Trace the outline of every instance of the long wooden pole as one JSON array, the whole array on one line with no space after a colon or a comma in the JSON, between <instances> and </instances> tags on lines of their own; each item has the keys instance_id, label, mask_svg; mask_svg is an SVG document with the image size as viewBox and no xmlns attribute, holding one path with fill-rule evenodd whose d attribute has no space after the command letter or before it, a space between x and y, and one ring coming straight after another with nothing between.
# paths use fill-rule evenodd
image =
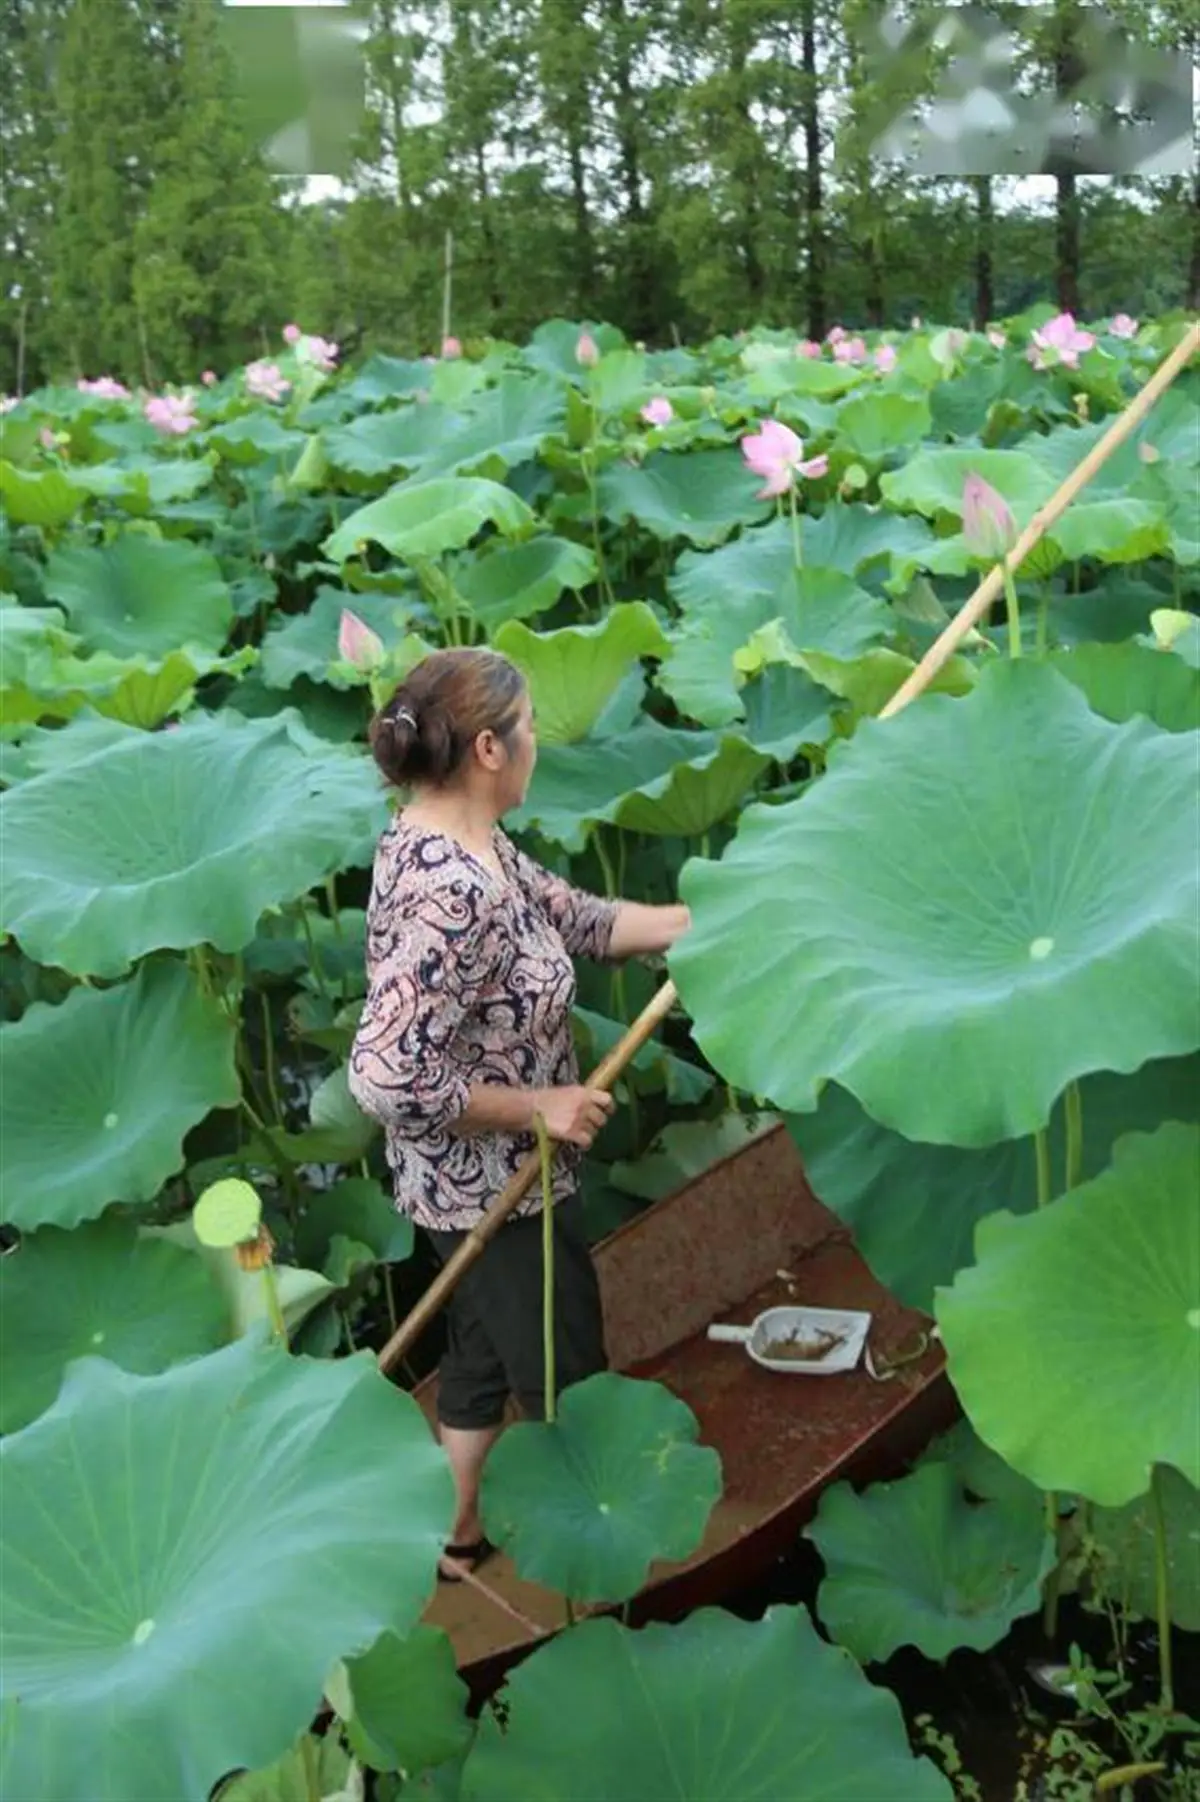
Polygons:
<instances>
[{"instance_id":1,"label":"long wooden pole","mask_svg":"<svg viewBox=\"0 0 1200 1802\"><path fill-rule=\"evenodd\" d=\"M1014 573L1037 541L1060 516L1118 446L1131 434L1200 347L1200 324L1195 323L1137 395L1024 530L1005 561ZM537 1155L532 1153L378 1354L379 1367L386 1372L395 1364L444 1304L464 1273L523 1199L541 1167ZM1003 589L1003 564L995 566L881 711L879 718L891 717L917 698ZM674 1006L678 998L674 983L668 980L589 1079L590 1086L608 1089Z\"/></svg>"},{"instance_id":2,"label":"long wooden pole","mask_svg":"<svg viewBox=\"0 0 1200 1802\"><path fill-rule=\"evenodd\" d=\"M480 1221L470 1232L378 1354L379 1368L386 1372L397 1362L447 1300L469 1266L479 1257L489 1241L515 1210L539 1173L540 1157L535 1151L527 1158ZM658 990L651 1001L588 1079L588 1086L608 1090L674 1006L677 997L674 985L668 981Z\"/></svg>"},{"instance_id":3,"label":"long wooden pole","mask_svg":"<svg viewBox=\"0 0 1200 1802\"><path fill-rule=\"evenodd\" d=\"M1129 437L1200 347L1200 322L1194 323L1128 406L1113 422L1043 508L1036 512L1002 563L997 563L880 712L880 719L894 716L921 693L1002 592L1005 564L1014 574L1039 539L1052 526L1119 445Z\"/></svg>"}]
</instances>

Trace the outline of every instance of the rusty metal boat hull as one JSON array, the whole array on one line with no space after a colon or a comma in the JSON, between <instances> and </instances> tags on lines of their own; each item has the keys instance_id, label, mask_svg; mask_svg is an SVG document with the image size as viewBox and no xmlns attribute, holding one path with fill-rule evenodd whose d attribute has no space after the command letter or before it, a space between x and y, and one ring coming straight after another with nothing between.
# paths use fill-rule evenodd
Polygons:
<instances>
[{"instance_id":1,"label":"rusty metal boat hull","mask_svg":"<svg viewBox=\"0 0 1200 1802\"><path fill-rule=\"evenodd\" d=\"M937 1341L913 1358L929 1321L901 1305L869 1272L844 1225L811 1195L795 1145L783 1127L762 1134L595 1247L612 1368L663 1383L688 1404L699 1421L700 1438L722 1457L724 1489L700 1548L684 1563L656 1565L630 1609L631 1620L669 1619L724 1598L754 1581L793 1546L826 1487L839 1480L870 1481L896 1475L957 1412ZM562 1598L518 1578L507 1559L497 1555L484 1568L487 1591L470 1584L440 1586L426 1617L449 1633L461 1672L478 1692L492 1688L511 1665L564 1625ZM783 1375L760 1368L737 1346L708 1342L705 1331L713 1320L749 1321L765 1307L789 1303L872 1311L870 1347L878 1366L907 1358L888 1381L874 1381L865 1369L817 1379ZM431 1422L436 1410L436 1376L415 1391Z\"/></svg>"}]
</instances>

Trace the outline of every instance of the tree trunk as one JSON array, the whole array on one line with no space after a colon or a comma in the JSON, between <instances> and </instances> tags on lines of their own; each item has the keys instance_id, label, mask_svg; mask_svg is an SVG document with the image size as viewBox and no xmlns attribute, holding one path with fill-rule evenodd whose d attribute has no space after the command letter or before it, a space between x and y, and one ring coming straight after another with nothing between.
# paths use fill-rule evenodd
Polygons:
<instances>
[{"instance_id":1,"label":"tree trunk","mask_svg":"<svg viewBox=\"0 0 1200 1802\"><path fill-rule=\"evenodd\" d=\"M1200 310L1200 168L1198 168L1193 180L1191 247L1189 266L1186 304L1189 310Z\"/></svg>"},{"instance_id":2,"label":"tree trunk","mask_svg":"<svg viewBox=\"0 0 1200 1802\"><path fill-rule=\"evenodd\" d=\"M826 330L826 268L821 161L821 135L818 102L819 98L816 51L815 0L804 0L802 23L802 68L805 79L802 113L805 145L806 293L807 328L811 339L822 340Z\"/></svg>"},{"instance_id":3,"label":"tree trunk","mask_svg":"<svg viewBox=\"0 0 1200 1802\"><path fill-rule=\"evenodd\" d=\"M992 181L987 175L973 178L977 204L976 221L974 324L977 330L984 330L994 314L993 263L994 219Z\"/></svg>"},{"instance_id":4,"label":"tree trunk","mask_svg":"<svg viewBox=\"0 0 1200 1802\"><path fill-rule=\"evenodd\" d=\"M1062 172L1057 177L1056 216L1056 290L1058 305L1062 311L1077 314L1080 308L1080 209L1076 175L1072 172Z\"/></svg>"},{"instance_id":5,"label":"tree trunk","mask_svg":"<svg viewBox=\"0 0 1200 1802\"><path fill-rule=\"evenodd\" d=\"M590 313L594 307L596 292L595 254L587 192L586 169L584 161L582 140L578 130L573 127L568 131L568 152L575 223L576 255L576 306L581 313Z\"/></svg>"}]
</instances>

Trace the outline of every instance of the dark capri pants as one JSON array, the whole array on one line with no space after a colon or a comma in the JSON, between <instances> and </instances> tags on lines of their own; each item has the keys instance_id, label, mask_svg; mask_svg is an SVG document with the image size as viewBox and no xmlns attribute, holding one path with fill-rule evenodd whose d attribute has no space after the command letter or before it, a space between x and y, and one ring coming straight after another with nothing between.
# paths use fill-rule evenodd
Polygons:
<instances>
[{"instance_id":1,"label":"dark capri pants","mask_svg":"<svg viewBox=\"0 0 1200 1802\"><path fill-rule=\"evenodd\" d=\"M509 1395L515 1396L526 1419L545 1418L542 1300L542 1219L540 1213L505 1223L464 1275L447 1304L448 1345L439 1368L438 1418L448 1428L485 1429L501 1424ZM577 1193L554 1207L554 1291L556 1390L560 1391L607 1367L599 1287L584 1228L582 1197ZM466 1237L466 1232L422 1230L443 1265Z\"/></svg>"}]
</instances>

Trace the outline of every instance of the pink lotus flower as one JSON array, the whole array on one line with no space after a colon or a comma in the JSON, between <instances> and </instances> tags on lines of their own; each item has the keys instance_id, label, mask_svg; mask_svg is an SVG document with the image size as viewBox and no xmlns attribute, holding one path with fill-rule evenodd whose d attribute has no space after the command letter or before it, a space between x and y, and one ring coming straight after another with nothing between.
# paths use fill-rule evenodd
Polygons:
<instances>
[{"instance_id":1,"label":"pink lotus flower","mask_svg":"<svg viewBox=\"0 0 1200 1802\"><path fill-rule=\"evenodd\" d=\"M49 450L53 450L56 445L56 438L54 433L50 427L42 427L38 434L39 441L43 448Z\"/></svg>"},{"instance_id":2,"label":"pink lotus flower","mask_svg":"<svg viewBox=\"0 0 1200 1802\"><path fill-rule=\"evenodd\" d=\"M293 346L298 343L302 336L301 327L292 321L283 327L282 337L289 346Z\"/></svg>"},{"instance_id":3,"label":"pink lotus flower","mask_svg":"<svg viewBox=\"0 0 1200 1802\"><path fill-rule=\"evenodd\" d=\"M856 365L865 361L867 356L867 348L864 340L858 336L847 338L843 337L834 344L833 354L835 361L841 364Z\"/></svg>"},{"instance_id":4,"label":"pink lotus flower","mask_svg":"<svg viewBox=\"0 0 1200 1802\"><path fill-rule=\"evenodd\" d=\"M453 335L448 335L443 338L441 349L441 357L446 360L454 360L462 357L463 351L461 341Z\"/></svg>"},{"instance_id":5,"label":"pink lotus flower","mask_svg":"<svg viewBox=\"0 0 1200 1802\"><path fill-rule=\"evenodd\" d=\"M356 614L344 608L340 617L338 637L338 650L340 658L362 672L369 672L379 667L384 659L384 648L381 640Z\"/></svg>"},{"instance_id":6,"label":"pink lotus flower","mask_svg":"<svg viewBox=\"0 0 1200 1802\"><path fill-rule=\"evenodd\" d=\"M80 379L77 383L77 390L100 399L126 399L130 397L129 391L121 382L109 376L103 376L94 380Z\"/></svg>"},{"instance_id":7,"label":"pink lotus flower","mask_svg":"<svg viewBox=\"0 0 1200 1802\"><path fill-rule=\"evenodd\" d=\"M897 352L894 346L886 343L878 347L874 355L874 362L877 369L882 373L888 373L895 368L897 360Z\"/></svg>"},{"instance_id":8,"label":"pink lotus flower","mask_svg":"<svg viewBox=\"0 0 1200 1802\"><path fill-rule=\"evenodd\" d=\"M327 373L335 368L339 350L338 344L316 335L309 335L301 339L298 348L298 352L302 360Z\"/></svg>"},{"instance_id":9,"label":"pink lotus flower","mask_svg":"<svg viewBox=\"0 0 1200 1802\"><path fill-rule=\"evenodd\" d=\"M1161 453L1156 446L1144 440L1138 446L1137 453L1140 461L1148 465L1156 464L1161 458Z\"/></svg>"},{"instance_id":10,"label":"pink lotus flower","mask_svg":"<svg viewBox=\"0 0 1200 1802\"><path fill-rule=\"evenodd\" d=\"M1007 334L998 328L989 328L987 332L988 341L994 348L1001 349L1007 344Z\"/></svg>"},{"instance_id":11,"label":"pink lotus flower","mask_svg":"<svg viewBox=\"0 0 1200 1802\"><path fill-rule=\"evenodd\" d=\"M826 342L832 345L836 345L847 336L845 329L839 324L835 324L826 334Z\"/></svg>"},{"instance_id":12,"label":"pink lotus flower","mask_svg":"<svg viewBox=\"0 0 1200 1802\"><path fill-rule=\"evenodd\" d=\"M272 402L281 401L292 386L282 375L277 364L259 360L248 365L244 372L245 384L248 392L256 398Z\"/></svg>"},{"instance_id":13,"label":"pink lotus flower","mask_svg":"<svg viewBox=\"0 0 1200 1802\"><path fill-rule=\"evenodd\" d=\"M206 369L201 376L201 381L204 386L208 387L212 387L216 385L218 381L218 377L214 371L210 369Z\"/></svg>"},{"instance_id":14,"label":"pink lotus flower","mask_svg":"<svg viewBox=\"0 0 1200 1802\"><path fill-rule=\"evenodd\" d=\"M803 441L785 425L772 419L764 422L759 432L741 439L741 448L746 464L753 473L764 478L764 486L758 492L757 498L764 499L780 496L792 488L797 476L812 479L822 477L828 469L828 458L824 455L805 460Z\"/></svg>"},{"instance_id":15,"label":"pink lotus flower","mask_svg":"<svg viewBox=\"0 0 1200 1802\"><path fill-rule=\"evenodd\" d=\"M1053 358L1071 369L1077 367L1080 354L1092 348L1096 341L1093 334L1077 327L1072 313L1063 312L1032 333L1033 345L1040 354L1041 360L1034 358L1035 366L1041 368L1048 367L1047 353L1053 353Z\"/></svg>"},{"instance_id":16,"label":"pink lotus flower","mask_svg":"<svg viewBox=\"0 0 1200 1802\"><path fill-rule=\"evenodd\" d=\"M576 359L580 366L587 368L593 367L600 361L600 351L595 339L589 332L585 331L579 335L576 347Z\"/></svg>"},{"instance_id":17,"label":"pink lotus flower","mask_svg":"<svg viewBox=\"0 0 1200 1802\"><path fill-rule=\"evenodd\" d=\"M1125 313L1119 313L1112 318L1109 329L1112 335L1121 338L1130 339L1136 336L1138 329L1139 322Z\"/></svg>"},{"instance_id":18,"label":"pink lotus flower","mask_svg":"<svg viewBox=\"0 0 1200 1802\"><path fill-rule=\"evenodd\" d=\"M666 426L674 417L674 409L669 399L664 396L658 396L651 399L640 411L640 417L652 426Z\"/></svg>"},{"instance_id":19,"label":"pink lotus flower","mask_svg":"<svg viewBox=\"0 0 1200 1802\"><path fill-rule=\"evenodd\" d=\"M190 391L180 395L149 396L143 404L143 413L148 422L164 436L182 436L197 426L198 420L192 409L193 401Z\"/></svg>"},{"instance_id":20,"label":"pink lotus flower","mask_svg":"<svg viewBox=\"0 0 1200 1802\"><path fill-rule=\"evenodd\" d=\"M1016 542L1017 532L1014 518L1002 496L981 477L971 471L965 479L962 508L963 537L969 549L976 555L995 561L1002 559Z\"/></svg>"},{"instance_id":21,"label":"pink lotus flower","mask_svg":"<svg viewBox=\"0 0 1200 1802\"><path fill-rule=\"evenodd\" d=\"M822 347L819 342L812 340L799 341L795 346L794 353L796 357L812 359L822 357Z\"/></svg>"}]
</instances>

